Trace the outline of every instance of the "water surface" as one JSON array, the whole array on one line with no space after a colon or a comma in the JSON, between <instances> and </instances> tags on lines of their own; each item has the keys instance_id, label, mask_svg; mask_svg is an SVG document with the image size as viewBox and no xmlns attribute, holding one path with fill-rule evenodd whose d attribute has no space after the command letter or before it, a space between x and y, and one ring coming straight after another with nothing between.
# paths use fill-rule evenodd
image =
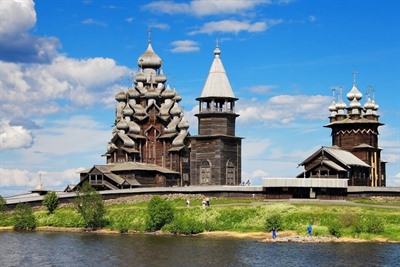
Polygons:
<instances>
[{"instance_id":1,"label":"water surface","mask_svg":"<svg viewBox=\"0 0 400 267\"><path fill-rule=\"evenodd\" d=\"M149 235L109 235L89 233L17 232L0 232L0 266L4 267L13 266L152 266L205 266L209 267L216 266L348 266L356 267L375 266L399 266L400 260L400 244L381 243L261 243L257 241L223 237L184 237Z\"/></svg>"}]
</instances>

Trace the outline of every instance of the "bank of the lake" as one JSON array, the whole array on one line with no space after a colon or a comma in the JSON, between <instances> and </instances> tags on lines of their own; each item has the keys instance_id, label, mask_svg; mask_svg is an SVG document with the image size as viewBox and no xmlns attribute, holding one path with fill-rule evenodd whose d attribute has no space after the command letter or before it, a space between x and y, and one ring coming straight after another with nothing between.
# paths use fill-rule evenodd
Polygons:
<instances>
[{"instance_id":1,"label":"bank of the lake","mask_svg":"<svg viewBox=\"0 0 400 267\"><path fill-rule=\"evenodd\" d=\"M371 203L367 206L354 206L352 202L328 205L315 203L300 203L268 201L249 199L234 199L214 198L210 199L211 206L203 208L201 204L203 196L194 195L189 197L190 201L189 207L186 206L186 199L181 196L164 196L175 208L174 221L167 225L157 234L184 233L208 236L224 236L254 239L264 242L361 242L365 241L382 242L400 242L400 209L384 208L380 202L378 208ZM145 223L147 212L147 205L150 198L138 197L122 198L106 202L105 227L94 232L107 234L132 233L146 233ZM85 231L83 220L72 205L64 205L56 210L54 214L50 214L43 208L35 209L34 214L38 225L37 230L44 231L73 231L78 232ZM273 216L279 225L277 239L272 239L268 222ZM12 211L0 218L0 226L12 227ZM311 224L313 229L311 238L307 234L307 227ZM399 204L395 202L391 206ZM176 230L183 229L181 232Z\"/></svg>"}]
</instances>

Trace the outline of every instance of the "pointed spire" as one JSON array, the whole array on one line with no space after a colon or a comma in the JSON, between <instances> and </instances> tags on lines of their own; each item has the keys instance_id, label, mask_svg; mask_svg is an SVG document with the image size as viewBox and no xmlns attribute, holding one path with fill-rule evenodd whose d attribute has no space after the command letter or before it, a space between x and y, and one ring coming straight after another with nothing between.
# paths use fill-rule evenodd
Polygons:
<instances>
[{"instance_id":1,"label":"pointed spire","mask_svg":"<svg viewBox=\"0 0 400 267\"><path fill-rule=\"evenodd\" d=\"M221 50L219 50L218 41L214 50L215 57L213 61L206 81L201 94L201 97L218 97L231 98L235 98L233 91L229 82L229 80L220 57Z\"/></svg>"}]
</instances>

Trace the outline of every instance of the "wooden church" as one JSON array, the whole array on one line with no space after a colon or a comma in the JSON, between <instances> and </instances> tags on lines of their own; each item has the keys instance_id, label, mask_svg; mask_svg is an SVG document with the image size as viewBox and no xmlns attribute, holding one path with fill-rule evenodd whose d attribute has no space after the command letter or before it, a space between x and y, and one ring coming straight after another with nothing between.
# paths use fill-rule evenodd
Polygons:
<instances>
[{"instance_id":1,"label":"wooden church","mask_svg":"<svg viewBox=\"0 0 400 267\"><path fill-rule=\"evenodd\" d=\"M135 76L133 85L125 91L121 89L115 96L117 102L115 114L115 120L111 139L108 143L105 155L107 164L94 166L81 172L79 185L87 181L98 190L121 189L126 188L164 186L213 185L238 185L241 181L241 138L235 136L235 120L237 116L234 109L234 103L238 100L234 95L220 57L221 52L217 44L214 53L215 57L202 92L199 98L199 111L197 115L199 122L199 135L191 137L188 131L189 125L179 104L182 98L176 91L171 89L167 83L167 79L162 70L162 60L153 50L149 36L148 46L145 52L139 57L137 62L139 70Z\"/></svg>"},{"instance_id":2,"label":"wooden church","mask_svg":"<svg viewBox=\"0 0 400 267\"><path fill-rule=\"evenodd\" d=\"M363 96L357 87L354 76L353 86L346 96L349 102L348 106L342 99L342 91L339 92L337 102L335 98L329 107L330 115L330 122L324 126L331 129L332 147L323 147L314 153L299 165L304 166L304 171L296 177L301 178L344 178L349 179L348 186L365 186L380 187L386 185L386 162L381 160L381 150L378 145L379 126L383 125L379 120L379 116L377 113L379 107L374 100L374 92L369 92L365 103L362 107L361 101Z\"/></svg>"}]
</instances>

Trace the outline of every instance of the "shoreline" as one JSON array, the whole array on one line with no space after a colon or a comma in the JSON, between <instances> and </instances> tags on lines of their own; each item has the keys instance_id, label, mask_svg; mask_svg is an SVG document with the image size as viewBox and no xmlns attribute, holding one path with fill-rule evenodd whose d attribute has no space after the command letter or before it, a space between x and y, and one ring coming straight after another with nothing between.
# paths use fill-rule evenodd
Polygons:
<instances>
[{"instance_id":1,"label":"shoreline","mask_svg":"<svg viewBox=\"0 0 400 267\"><path fill-rule=\"evenodd\" d=\"M204 232L190 236L200 236L212 238L217 238L224 237L244 239L249 239L264 243L365 243L369 242L374 243L400 243L400 241L394 241L378 237L370 240L347 237L335 238L337 237L315 236L300 235L292 231L280 231L276 239L272 239L271 233L265 232L245 232L223 231L213 231L209 232ZM126 234L130 235L141 234L164 235L174 235L169 233L164 233L160 231L154 232L133 232L121 233L117 230L103 229L93 231L84 228L60 227L42 226L37 228L33 231L48 232L80 233L105 234L105 235ZM0 227L0 232L13 231L12 225L7 227ZM181 236L187 236L186 234Z\"/></svg>"}]
</instances>

